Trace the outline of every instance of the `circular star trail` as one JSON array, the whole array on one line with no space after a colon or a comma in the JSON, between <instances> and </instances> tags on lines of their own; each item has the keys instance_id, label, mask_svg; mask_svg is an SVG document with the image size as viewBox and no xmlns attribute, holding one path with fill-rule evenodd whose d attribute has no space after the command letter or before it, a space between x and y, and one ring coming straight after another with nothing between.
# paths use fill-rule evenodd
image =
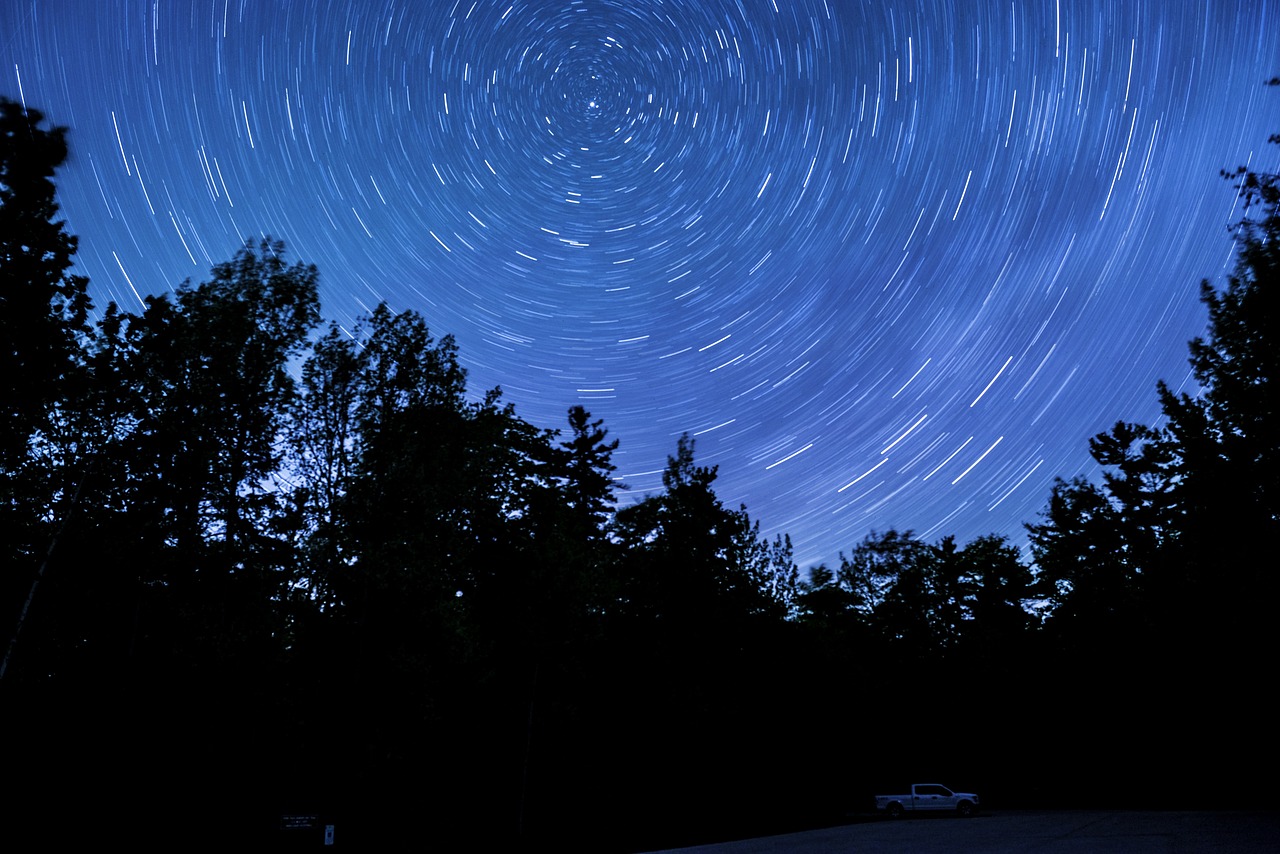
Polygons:
<instances>
[{"instance_id":1,"label":"circular star trail","mask_svg":"<svg viewBox=\"0 0 1280 854\"><path fill-rule=\"evenodd\" d=\"M1205 326L1196 295L1200 279L1220 280L1233 258L1227 227L1242 211L1220 167L1277 168L1265 138L1280 129L1280 94L1260 84L1280 71L1280 19L1267 4L1106 0L960 3L823 0L462 0L456 3L222 0L27 2L0 9L0 90L72 128L72 161L59 176L60 200L97 298L137 310L140 297L201 276L256 234L285 239L293 256L320 266L325 315L348 326L380 301L422 313L436 334L455 333L474 395L499 384L522 416L543 427L561 426L566 408L582 403L618 437L623 503L660 488L660 471L682 432L695 436L698 462L719 466L718 494L731 507L743 502L768 534L791 533L800 565L834 560L872 530L911 529L926 539L1002 534L1021 544L1055 476L1095 475L1085 440L1118 419L1157 423L1156 379L1190 392L1185 343Z\"/></svg>"}]
</instances>

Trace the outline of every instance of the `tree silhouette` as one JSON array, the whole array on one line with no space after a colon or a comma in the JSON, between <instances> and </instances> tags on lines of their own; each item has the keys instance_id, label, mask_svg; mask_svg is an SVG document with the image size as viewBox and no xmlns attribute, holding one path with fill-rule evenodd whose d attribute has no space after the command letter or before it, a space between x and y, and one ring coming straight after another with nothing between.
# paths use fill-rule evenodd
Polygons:
<instances>
[{"instance_id":1,"label":"tree silhouette","mask_svg":"<svg viewBox=\"0 0 1280 854\"><path fill-rule=\"evenodd\" d=\"M1095 624L1108 611L1131 623L1140 609L1154 603L1168 629L1184 619L1172 613L1197 605L1223 615L1248 602L1269 601L1278 590L1273 574L1259 570L1256 557L1280 531L1280 397L1275 380L1280 366L1280 248L1280 176L1241 169L1224 174L1235 183L1244 201L1245 217L1231 229L1236 243L1236 265L1222 291L1202 281L1200 298L1208 310L1208 334L1189 343L1190 361L1200 392L1175 394L1162 381L1157 388L1166 424L1158 428L1121 423L1090 441L1091 455L1106 468L1101 487L1080 480L1056 485L1042 523L1029 526L1033 548L1056 620ZM1234 584L1222 584L1219 567L1232 565Z\"/></svg>"},{"instance_id":2,"label":"tree silhouette","mask_svg":"<svg viewBox=\"0 0 1280 854\"><path fill-rule=\"evenodd\" d=\"M1002 537L986 536L971 541L957 555L960 576L965 580L970 598L966 604L971 619L962 639L962 651L971 661L990 664L1009 658L1006 653L1026 638L1034 625L1034 618L1027 608L1032 596L1033 574L1028 566L1022 562L1019 551Z\"/></svg>"},{"instance_id":3,"label":"tree silhouette","mask_svg":"<svg viewBox=\"0 0 1280 854\"><path fill-rule=\"evenodd\" d=\"M22 466L27 457L27 443L36 432L46 429L51 407L64 395L78 360L79 339L87 330L87 279L69 273L78 242L57 218L53 174L67 159L66 127L42 128L43 115L6 99L0 99L0 342L0 471L7 475Z\"/></svg>"},{"instance_id":4,"label":"tree silhouette","mask_svg":"<svg viewBox=\"0 0 1280 854\"><path fill-rule=\"evenodd\" d=\"M87 329L87 279L69 272L78 242L58 219L53 174L67 159L66 128L44 129L42 113L0 97L0 562L5 566L0 587L0 616L7 631L0 677L6 672L12 649L31 606L51 548L79 502L85 473L83 445L74 415L66 401L86 394L86 382L79 344Z\"/></svg>"},{"instance_id":5,"label":"tree silhouette","mask_svg":"<svg viewBox=\"0 0 1280 854\"><path fill-rule=\"evenodd\" d=\"M83 281L69 273L75 242L54 219L52 172L66 157L64 130L41 131L39 113L0 106L0 322L5 329L0 447L5 617L15 613L42 561L50 570L5 692L27 738L13 767L49 769L42 791L67 767L101 769L96 785L125 815L133 804L219 803L218 812L243 816L246 798L274 809L282 791L346 807L361 818L370 847L401 848L410 814L446 841L454 830L508 848L573 837L582 847L647 848L843 819L868 777L913 766L984 768L990 780L1085 776L1093 790L1133 780L1133 769L1171 776L1180 761L1157 728L1176 728L1186 752L1273 755L1265 656L1278 583L1264 556L1277 532L1276 313L1280 196L1277 176L1233 171L1247 215L1234 229L1238 262L1224 288L1203 287L1209 328L1189 349L1198 389L1183 395L1158 387L1165 420L1154 428L1121 422L1089 442L1103 477L1057 482L1029 535L1036 576L1006 539L924 542L908 531L874 532L801 583L788 536L766 540L744 507L728 508L715 492L718 468L697 462L691 437L679 438L657 493L618 508L614 437L581 405L557 432L523 420L497 389L471 394L455 340L432 335L423 316L380 305L355 325L319 331L316 269L286 262L279 242L249 243L204 282L147 299L139 315L110 304L91 327ZM105 784L125 764L159 783ZM230 794L198 779L231 776L243 782Z\"/></svg>"},{"instance_id":6,"label":"tree silhouette","mask_svg":"<svg viewBox=\"0 0 1280 854\"><path fill-rule=\"evenodd\" d=\"M590 413L580 405L569 408L568 420L571 437L560 445L566 453L565 466L567 506L579 515L590 528L589 537L598 536L605 521L613 508L614 493L617 486L611 476L616 469L611 459L618 446L618 440L608 441L602 418L592 421Z\"/></svg>"},{"instance_id":7,"label":"tree silhouette","mask_svg":"<svg viewBox=\"0 0 1280 854\"><path fill-rule=\"evenodd\" d=\"M726 509L711 487L717 476L717 468L697 465L694 459L694 441L683 434L661 477L665 491L617 511L610 535L622 551L625 597L632 609L678 626L714 623L720 618L735 620L742 616L770 611L776 584L772 573L767 567L770 557L757 551L758 533L744 509ZM782 564L786 564L785 547L780 543Z\"/></svg>"},{"instance_id":8,"label":"tree silhouette","mask_svg":"<svg viewBox=\"0 0 1280 854\"><path fill-rule=\"evenodd\" d=\"M1200 297L1208 312L1207 333L1189 343L1190 363L1199 389L1177 395L1162 381L1157 387L1164 423L1154 428L1122 422L1090 441L1090 453L1105 468L1101 486L1081 479L1056 484L1040 522L1027 527L1050 613L1045 624L1053 664L1063 684L1090 688L1052 697L1064 719L1100 699L1136 718L1160 718L1168 726L1216 733L1221 742L1213 756L1225 757L1236 751L1273 756L1275 748L1256 674L1266 667L1258 651L1269 647L1272 615L1280 584L1266 557L1280 533L1280 396L1276 386L1280 359L1280 176L1243 168L1222 174L1234 183L1244 203L1244 218L1231 227L1237 261L1223 288L1202 281ZM1101 724L1082 728L1062 746L1065 756L1115 765L1117 776L1133 767L1174 769L1162 746L1149 738L1121 738ZM1239 771L1228 759L1216 758L1210 764Z\"/></svg>"}]
</instances>

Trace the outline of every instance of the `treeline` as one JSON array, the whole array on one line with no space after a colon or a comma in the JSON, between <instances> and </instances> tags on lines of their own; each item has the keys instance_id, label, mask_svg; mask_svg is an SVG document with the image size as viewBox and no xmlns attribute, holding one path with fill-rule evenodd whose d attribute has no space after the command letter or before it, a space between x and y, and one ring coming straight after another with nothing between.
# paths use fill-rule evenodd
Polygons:
<instances>
[{"instance_id":1,"label":"treeline","mask_svg":"<svg viewBox=\"0 0 1280 854\"><path fill-rule=\"evenodd\" d=\"M1236 173L1248 213L1234 231L1239 264L1223 290L1204 284L1209 330L1190 347L1198 394L1159 389L1165 418L1157 428L1122 423L1090 443L1105 480L1058 482L1030 535L1034 566L1001 537L927 543L906 532L872 533L834 565L799 572L786 537L767 540L744 508L724 507L688 436L673 448L658 493L618 507L612 440L602 421L576 406L556 431L526 423L496 390L470 396L454 340L432 336L421 316L380 306L351 329L321 323L316 268L287 261L279 241L249 243L203 281L147 298L141 312L94 308L71 263L77 243L58 220L53 175L67 155L65 128L43 129L40 113L0 100L0 562L0 624L6 628L0 702L16 816L50 818L49 837L109 824L122 839L315 841L308 831L280 830L281 815L318 815L348 847L453 844L628 850L833 823L865 809L875 787L926 777L981 792L989 804L1228 805L1276 759L1268 654L1278 584L1269 550L1280 540L1276 279L1280 264L1280 194L1274 174Z\"/></svg>"}]
</instances>

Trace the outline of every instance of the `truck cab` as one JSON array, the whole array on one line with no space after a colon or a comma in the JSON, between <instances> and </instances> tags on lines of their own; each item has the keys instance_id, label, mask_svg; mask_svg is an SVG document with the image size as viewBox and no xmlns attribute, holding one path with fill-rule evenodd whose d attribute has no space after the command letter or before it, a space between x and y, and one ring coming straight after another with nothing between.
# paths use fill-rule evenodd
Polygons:
<instances>
[{"instance_id":1,"label":"truck cab","mask_svg":"<svg viewBox=\"0 0 1280 854\"><path fill-rule=\"evenodd\" d=\"M952 812L964 816L972 815L977 809L979 802L978 795L971 793L954 792L941 784L912 784L910 793L899 795L876 795L876 810L884 812L891 817L899 817L909 812Z\"/></svg>"}]
</instances>

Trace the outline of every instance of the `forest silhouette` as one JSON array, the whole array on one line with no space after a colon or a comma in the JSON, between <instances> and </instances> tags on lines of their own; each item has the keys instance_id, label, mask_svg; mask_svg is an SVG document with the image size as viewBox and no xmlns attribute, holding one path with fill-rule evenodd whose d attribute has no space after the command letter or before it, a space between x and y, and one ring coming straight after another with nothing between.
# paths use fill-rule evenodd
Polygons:
<instances>
[{"instance_id":1,"label":"forest silhouette","mask_svg":"<svg viewBox=\"0 0 1280 854\"><path fill-rule=\"evenodd\" d=\"M867 810L875 789L934 778L982 794L984 806L1228 807L1269 776L1277 758L1272 654L1278 586L1273 549L1280 540L1280 279L1280 176L1243 169L1223 174L1245 200L1243 219L1230 228L1237 263L1224 284L1202 283L1207 330L1188 347L1197 390L1180 393L1160 384L1160 425L1119 424L1088 442L1103 479L1058 481L1029 532L1031 564L1003 537L925 542L909 531L872 531L832 565L799 570L786 536L768 540L745 509L724 506L688 435L671 451L658 493L619 503L611 437L603 422L575 405L557 430L527 423L497 389L472 394L455 340L433 335L423 317L379 305L352 330L322 323L316 267L290 262L280 241L252 240L202 280L145 299L141 312L91 305L88 280L73 271L77 240L57 217L55 173L68 156L67 128L46 128L40 112L0 98L0 641L0 702L15 821L51 842L76 835L175 845L319 844L318 825L333 824L341 847L383 850L411 845L614 851L670 846L838 823Z\"/></svg>"}]
</instances>

